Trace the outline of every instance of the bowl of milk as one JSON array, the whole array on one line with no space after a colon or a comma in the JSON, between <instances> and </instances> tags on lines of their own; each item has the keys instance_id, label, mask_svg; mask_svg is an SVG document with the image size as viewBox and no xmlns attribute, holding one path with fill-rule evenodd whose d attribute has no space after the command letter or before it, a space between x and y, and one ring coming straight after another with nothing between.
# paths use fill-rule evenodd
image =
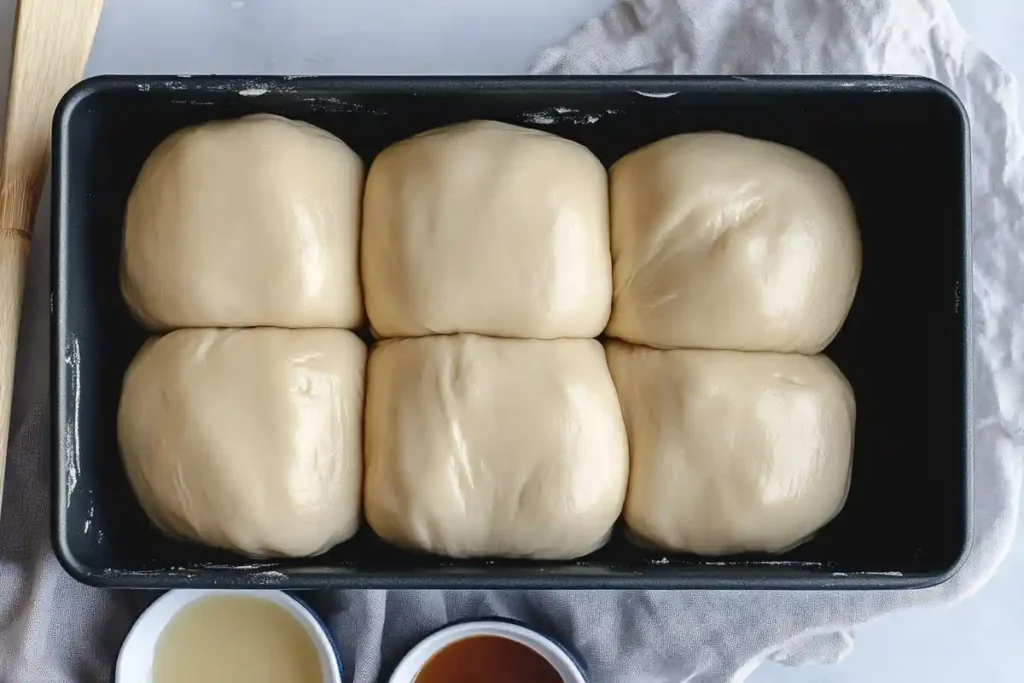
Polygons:
<instances>
[{"instance_id":1,"label":"bowl of milk","mask_svg":"<svg viewBox=\"0 0 1024 683\"><path fill-rule=\"evenodd\" d=\"M116 663L114 683L217 683L227 680L243 680L249 683L341 683L341 664L337 649L326 627L308 606L279 590L173 590L158 598L134 624L123 644Z\"/></svg>"}]
</instances>

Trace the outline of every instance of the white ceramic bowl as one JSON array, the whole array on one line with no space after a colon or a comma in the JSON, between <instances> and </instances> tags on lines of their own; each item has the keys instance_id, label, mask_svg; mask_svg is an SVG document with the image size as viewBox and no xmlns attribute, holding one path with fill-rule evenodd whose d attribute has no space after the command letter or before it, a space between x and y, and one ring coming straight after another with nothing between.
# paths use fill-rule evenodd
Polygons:
<instances>
[{"instance_id":1,"label":"white ceramic bowl","mask_svg":"<svg viewBox=\"0 0 1024 683\"><path fill-rule=\"evenodd\" d=\"M506 638L526 646L538 653L559 673L565 683L588 683L581 668L569 653L555 641L524 626L506 621L487 620L460 623L449 626L435 632L417 644L401 661L389 679L389 683L415 683L416 677L431 657L453 643L466 638L480 636L497 636Z\"/></svg>"},{"instance_id":2,"label":"white ceramic bowl","mask_svg":"<svg viewBox=\"0 0 1024 683\"><path fill-rule=\"evenodd\" d=\"M196 600L218 594L242 595L269 601L282 607L301 623L315 646L321 663L323 683L341 683L341 668L336 647L322 622L306 605L283 592L275 590L172 590L159 597L142 615L133 626L121 647L115 669L114 683L152 683L152 668L157 640L172 618L186 605Z\"/></svg>"}]
</instances>

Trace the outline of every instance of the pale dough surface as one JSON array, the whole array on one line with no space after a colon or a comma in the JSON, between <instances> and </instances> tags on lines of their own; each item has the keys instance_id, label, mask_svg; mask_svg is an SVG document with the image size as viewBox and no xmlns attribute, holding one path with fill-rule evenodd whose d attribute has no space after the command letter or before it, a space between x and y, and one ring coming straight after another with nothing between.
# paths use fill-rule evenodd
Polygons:
<instances>
[{"instance_id":1,"label":"pale dough surface","mask_svg":"<svg viewBox=\"0 0 1024 683\"><path fill-rule=\"evenodd\" d=\"M548 133L491 121L474 121L429 131L388 147L374 161L369 172L364 202L362 268L369 319L378 337L405 337L464 332L520 338L595 337L606 327L611 308L611 260L609 240L607 174L601 162L584 146Z\"/></svg>"},{"instance_id":2,"label":"pale dough surface","mask_svg":"<svg viewBox=\"0 0 1024 683\"><path fill-rule=\"evenodd\" d=\"M355 534L360 519L362 474L362 425L366 345L346 330L292 330L259 328L240 330L183 329L148 341L126 372L118 417L119 444L128 478L143 508L156 524L171 534L254 556L302 556L320 553Z\"/></svg>"},{"instance_id":3,"label":"pale dough surface","mask_svg":"<svg viewBox=\"0 0 1024 683\"><path fill-rule=\"evenodd\" d=\"M232 120L207 123L180 130L159 144L144 164L128 200L124 228L121 281L123 296L135 315L150 328L275 326L282 327L355 327L364 319L358 268L359 217L363 182L363 162L344 142L325 131L308 124L268 114L258 114Z\"/></svg>"},{"instance_id":4,"label":"pale dough surface","mask_svg":"<svg viewBox=\"0 0 1024 683\"><path fill-rule=\"evenodd\" d=\"M855 410L853 391L839 370L824 356L691 350L662 351L612 341L608 348L609 363L622 406L630 442L631 468L624 518L633 536L662 549L716 555L748 551L782 552L807 538L837 514L845 502L851 469Z\"/></svg>"},{"instance_id":5,"label":"pale dough surface","mask_svg":"<svg viewBox=\"0 0 1024 683\"><path fill-rule=\"evenodd\" d=\"M621 511L627 483L628 455L625 428L602 346L596 340L512 340L461 335L388 341L377 345L370 354L367 391L365 511L368 523L383 538L400 546L456 557L493 556L551 559L576 558L603 545Z\"/></svg>"},{"instance_id":6,"label":"pale dough surface","mask_svg":"<svg viewBox=\"0 0 1024 683\"><path fill-rule=\"evenodd\" d=\"M661 348L696 348L813 353L821 352L838 332L852 304L861 271L861 244L852 204L839 178L827 166L800 151L770 142L722 133L684 134L661 140L628 155L614 164L610 172L614 279L614 303L608 334L624 340Z\"/></svg>"}]
</instances>

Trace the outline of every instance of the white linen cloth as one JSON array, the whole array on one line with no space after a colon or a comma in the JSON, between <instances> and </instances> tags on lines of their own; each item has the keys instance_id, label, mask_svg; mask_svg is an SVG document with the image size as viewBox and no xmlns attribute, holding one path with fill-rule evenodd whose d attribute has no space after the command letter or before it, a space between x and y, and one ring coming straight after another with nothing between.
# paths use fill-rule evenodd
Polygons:
<instances>
[{"instance_id":1,"label":"white linen cloth","mask_svg":"<svg viewBox=\"0 0 1024 683\"><path fill-rule=\"evenodd\" d=\"M836 661L852 647L849 629L896 609L958 600L974 592L994 572L1013 538L1020 489L1024 427L1024 261L1024 147L1017 117L1016 87L1006 73L969 41L944 0L626 0L538 58L534 73L896 73L929 75L950 85L963 99L972 118L974 175L975 437L975 544L966 566L953 580L937 588L912 592L613 592L339 591L305 595L323 614L341 645L347 681L370 683L389 670L416 639L452 620L493 615L515 617L549 632L572 646L585 660L594 681L602 683L716 683L742 680L767 657L790 663ZM93 590L75 583L58 566L49 545L48 474L50 455L47 400L25 402L45 385L45 322L48 303L48 228L37 231L19 358L19 386L0 533L0 680L4 683L97 683L108 680L117 648L132 620L153 594Z\"/></svg>"}]
</instances>

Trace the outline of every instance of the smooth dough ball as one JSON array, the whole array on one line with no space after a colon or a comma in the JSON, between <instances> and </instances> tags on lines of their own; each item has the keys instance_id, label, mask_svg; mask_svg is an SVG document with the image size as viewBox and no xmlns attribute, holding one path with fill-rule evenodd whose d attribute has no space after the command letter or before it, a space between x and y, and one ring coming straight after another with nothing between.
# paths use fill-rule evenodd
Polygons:
<instances>
[{"instance_id":1,"label":"smooth dough ball","mask_svg":"<svg viewBox=\"0 0 1024 683\"><path fill-rule=\"evenodd\" d=\"M369 525L380 537L399 546L454 557L502 557L568 559L584 555L603 545L622 509L628 474L628 454L625 428L602 346L595 340L505 340L467 335L387 341L374 347L370 355L367 393L365 511Z\"/></svg>"},{"instance_id":2,"label":"smooth dough ball","mask_svg":"<svg viewBox=\"0 0 1024 683\"><path fill-rule=\"evenodd\" d=\"M852 304L861 271L861 245L852 204L841 181L828 167L802 152L777 144L724 133L684 134L665 139L630 154L613 165L610 176L614 270L614 305L608 333L621 339L661 348L693 348L816 353L825 348L838 332Z\"/></svg>"},{"instance_id":3,"label":"smooth dough ball","mask_svg":"<svg viewBox=\"0 0 1024 683\"><path fill-rule=\"evenodd\" d=\"M856 406L851 388L839 370L824 356L691 350L661 351L612 341L608 349L609 364L618 391L629 436L631 463L625 520L633 537L664 550L711 555L756 551L781 552L799 544L832 519L843 506L849 486Z\"/></svg>"},{"instance_id":4,"label":"smooth dough ball","mask_svg":"<svg viewBox=\"0 0 1024 683\"><path fill-rule=\"evenodd\" d=\"M146 342L125 375L118 419L119 444L127 476L144 510L157 526L173 535L253 556L304 556L317 554L354 535L360 519L362 472L362 423L366 346L353 334L344 330L291 330L259 328L239 330L183 329Z\"/></svg>"},{"instance_id":5,"label":"smooth dough ball","mask_svg":"<svg viewBox=\"0 0 1024 683\"><path fill-rule=\"evenodd\" d=\"M364 201L362 265L368 315L377 336L406 337L463 332L522 338L595 337L606 327L611 308L611 262L608 221L607 174L601 162L585 147L552 134L491 121L472 121L430 131L388 147L374 160L369 173Z\"/></svg>"},{"instance_id":6,"label":"smooth dough ball","mask_svg":"<svg viewBox=\"0 0 1024 683\"><path fill-rule=\"evenodd\" d=\"M359 221L363 173L362 160L339 139L312 125L272 115L260 114L233 120L211 122L178 131L159 144L144 164L128 200L125 219L121 275L122 292L130 309L146 326L156 330L185 327L355 327L364 319L358 268Z\"/></svg>"}]
</instances>

